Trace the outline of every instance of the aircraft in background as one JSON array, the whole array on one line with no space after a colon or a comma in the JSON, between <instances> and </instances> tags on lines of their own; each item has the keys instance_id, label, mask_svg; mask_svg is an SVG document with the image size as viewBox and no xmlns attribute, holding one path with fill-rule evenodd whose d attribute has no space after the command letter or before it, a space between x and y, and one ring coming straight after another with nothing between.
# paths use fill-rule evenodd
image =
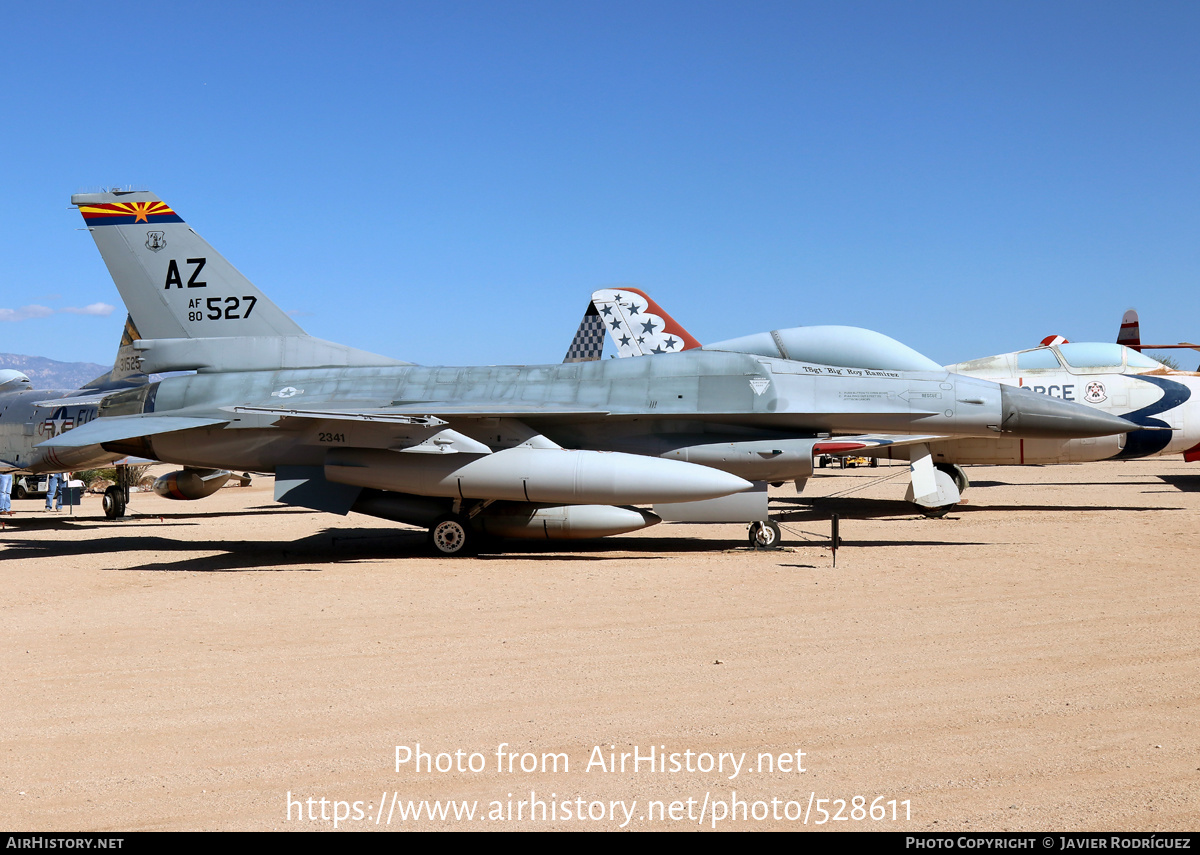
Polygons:
<instances>
[{"instance_id":1,"label":"aircraft in background","mask_svg":"<svg viewBox=\"0 0 1200 855\"><path fill-rule=\"evenodd\" d=\"M1079 439L1062 442L1035 440L1013 443L994 441L986 445L967 442L950 442L937 450L939 462L962 464L1037 464L1137 458L1180 453L1186 462L1200 461L1200 374L1172 369L1144 354L1145 350L1200 349L1196 344L1142 345L1137 311L1129 308L1122 317L1116 342L1071 342L1061 335L1046 336L1040 347L947 366L950 370L1007 383L1066 400L1079 401L1143 425L1143 429L1114 437Z\"/></svg>"},{"instance_id":2,"label":"aircraft in background","mask_svg":"<svg viewBox=\"0 0 1200 855\"><path fill-rule=\"evenodd\" d=\"M1127 346L1136 351L1182 349L1200 350L1200 345L1184 342L1172 344L1145 345L1141 343L1139 318L1136 309L1131 308L1124 313L1118 333L1117 343Z\"/></svg>"},{"instance_id":3,"label":"aircraft in background","mask_svg":"<svg viewBox=\"0 0 1200 855\"><path fill-rule=\"evenodd\" d=\"M1059 400L1080 403L1136 423L1141 429L1107 436L1082 438L993 436L928 438L927 445L935 468L953 480L959 494L970 484L961 466L1071 463L1181 453L1189 463L1200 458L1200 374L1172 370L1137 350L1200 347L1186 343L1174 345L1141 345L1136 310L1126 311L1118 338L1122 343L1071 343L1061 336L1047 336L1040 347L945 366L948 371L1021 388ZM855 365L880 365L902 357L879 346L870 351L862 345L879 335L849 327L801 327L767 332L706 346L705 350L733 350L764 355L788 354L801 349L807 356L815 346ZM826 455L907 459L910 453L887 444L874 444L855 437L839 437L839 447L818 449ZM592 300L593 308L612 298L609 291L596 291ZM644 293L625 288L630 300L650 300ZM937 513L946 506L925 506ZM620 356L637 355L619 351Z\"/></svg>"},{"instance_id":4,"label":"aircraft in background","mask_svg":"<svg viewBox=\"0 0 1200 855\"><path fill-rule=\"evenodd\" d=\"M953 375L889 338L889 352L918 360L879 369L693 348L654 359L594 361L532 366L424 367L313 338L256 288L155 195L140 190L73 196L141 336L131 346L145 372L195 371L104 398L97 419L44 443L53 449L87 445L196 467L274 471L277 501L342 514L353 511L426 528L433 548L446 555L468 552L479 533L508 537L592 537L636 530L658 522L660 509L688 518L713 512L711 502L752 502L766 523L765 482L811 475L813 449L834 434L888 431L887 443L918 443L922 437L975 435L1062 436L1105 435L1134 427L1125 420L986 381ZM617 324L644 336L661 333L659 318L628 315ZM632 506L651 504L655 514Z\"/></svg>"},{"instance_id":5,"label":"aircraft in background","mask_svg":"<svg viewBox=\"0 0 1200 855\"><path fill-rule=\"evenodd\" d=\"M113 369L77 390L35 390L26 374L12 369L0 369L0 472L37 475L116 466L119 482L107 488L103 497L103 507L107 518L116 519L124 516L129 497L127 471L128 455L107 451L98 444L53 447L41 445L46 440L61 436L97 418L100 405L109 395L146 386L149 378L140 369L140 360L130 347L138 336L131 319L127 318ZM197 499L210 495L228 480L231 473L214 470L196 474L203 482L185 476L179 484L182 473L169 473L156 480L154 488L159 495L181 499Z\"/></svg>"},{"instance_id":6,"label":"aircraft in background","mask_svg":"<svg viewBox=\"0 0 1200 855\"><path fill-rule=\"evenodd\" d=\"M958 464L1026 464L1072 463L1114 459L1132 459L1180 452L1188 462L1200 459L1200 396L1200 375L1173 370L1127 346L1110 342L1065 342L948 365L950 371L1022 387L1061 400L1079 402L1137 423L1142 429L1112 436L1063 440L1029 439L1010 442L1000 437L986 442L948 441L933 449L938 462Z\"/></svg>"},{"instance_id":7,"label":"aircraft in background","mask_svg":"<svg viewBox=\"0 0 1200 855\"><path fill-rule=\"evenodd\" d=\"M77 390L35 390L26 374L12 369L0 370L0 471L35 475L66 472L114 465L126 455L106 451L97 444L74 447L52 448L38 446L45 440L62 435L96 418L99 404L105 395L147 383L145 375L123 366L119 356L113 369ZM107 490L103 500L106 515L113 519L123 515L127 496L127 486L114 485Z\"/></svg>"}]
</instances>

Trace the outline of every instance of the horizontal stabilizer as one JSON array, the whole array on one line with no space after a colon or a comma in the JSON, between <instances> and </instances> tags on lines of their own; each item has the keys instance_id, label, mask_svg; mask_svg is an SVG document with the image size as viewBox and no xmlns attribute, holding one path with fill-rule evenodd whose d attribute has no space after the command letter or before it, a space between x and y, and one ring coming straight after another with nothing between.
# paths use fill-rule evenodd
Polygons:
<instances>
[{"instance_id":1,"label":"horizontal stabilizer","mask_svg":"<svg viewBox=\"0 0 1200 855\"><path fill-rule=\"evenodd\" d=\"M75 428L37 445L38 448L74 448L198 428L227 424L230 419L149 415L100 418Z\"/></svg>"},{"instance_id":2,"label":"horizontal stabilizer","mask_svg":"<svg viewBox=\"0 0 1200 855\"><path fill-rule=\"evenodd\" d=\"M66 397L35 402L34 406L38 408L53 409L64 407L87 406L97 406L107 397L115 392L124 390L113 389L107 392Z\"/></svg>"}]
</instances>

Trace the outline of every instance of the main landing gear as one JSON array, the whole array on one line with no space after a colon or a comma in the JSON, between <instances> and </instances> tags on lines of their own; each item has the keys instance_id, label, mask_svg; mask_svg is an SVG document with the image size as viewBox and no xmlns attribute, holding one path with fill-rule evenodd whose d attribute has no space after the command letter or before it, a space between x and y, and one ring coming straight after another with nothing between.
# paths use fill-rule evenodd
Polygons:
<instances>
[{"instance_id":1,"label":"main landing gear","mask_svg":"<svg viewBox=\"0 0 1200 855\"><path fill-rule=\"evenodd\" d=\"M106 488L102 501L105 517L111 520L122 518L125 514L126 506L125 488L116 485Z\"/></svg>"},{"instance_id":2,"label":"main landing gear","mask_svg":"<svg viewBox=\"0 0 1200 855\"><path fill-rule=\"evenodd\" d=\"M782 533L778 523L770 519L760 521L756 521L750 524L748 538L750 546L756 549L776 549L782 544Z\"/></svg>"},{"instance_id":3,"label":"main landing gear","mask_svg":"<svg viewBox=\"0 0 1200 855\"><path fill-rule=\"evenodd\" d=\"M116 469L116 477L117 483L107 488L103 496L102 505L106 518L113 520L124 518L127 508L132 477L128 464L117 464Z\"/></svg>"},{"instance_id":4,"label":"main landing gear","mask_svg":"<svg viewBox=\"0 0 1200 855\"><path fill-rule=\"evenodd\" d=\"M467 517L460 514L448 514L435 521L428 531L428 542L436 554L446 556L458 556L471 554L475 546L476 534L471 530Z\"/></svg>"},{"instance_id":5,"label":"main landing gear","mask_svg":"<svg viewBox=\"0 0 1200 855\"><path fill-rule=\"evenodd\" d=\"M964 492L970 484L969 479L964 469L957 464L943 463L937 463L934 468L949 477L953 482L960 495ZM956 503L938 506L921 508L922 514L928 518L942 518L958 505Z\"/></svg>"}]
</instances>

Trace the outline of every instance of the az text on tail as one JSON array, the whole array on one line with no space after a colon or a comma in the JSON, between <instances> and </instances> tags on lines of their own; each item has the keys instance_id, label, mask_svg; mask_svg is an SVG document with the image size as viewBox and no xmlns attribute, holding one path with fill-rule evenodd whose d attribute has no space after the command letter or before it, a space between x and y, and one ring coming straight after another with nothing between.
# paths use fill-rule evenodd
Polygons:
<instances>
[{"instance_id":1,"label":"az text on tail","mask_svg":"<svg viewBox=\"0 0 1200 855\"><path fill-rule=\"evenodd\" d=\"M106 193L74 195L71 202L79 209L142 338L155 339L305 335L303 330L153 193L115 191Z\"/></svg>"},{"instance_id":2,"label":"az text on tail","mask_svg":"<svg viewBox=\"0 0 1200 855\"><path fill-rule=\"evenodd\" d=\"M146 191L117 191L74 195L71 202L78 207L130 314L113 375L96 382L119 381L139 372L273 370L291 367L334 367L403 364L396 360L311 337L154 194Z\"/></svg>"}]
</instances>

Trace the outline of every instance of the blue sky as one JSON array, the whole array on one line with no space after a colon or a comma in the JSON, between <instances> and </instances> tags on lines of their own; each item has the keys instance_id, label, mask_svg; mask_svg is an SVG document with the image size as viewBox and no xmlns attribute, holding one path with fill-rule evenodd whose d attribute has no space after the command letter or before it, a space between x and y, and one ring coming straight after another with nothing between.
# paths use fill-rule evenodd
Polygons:
<instances>
[{"instance_id":1,"label":"blue sky","mask_svg":"<svg viewBox=\"0 0 1200 855\"><path fill-rule=\"evenodd\" d=\"M614 285L643 287L702 342L783 326L842 322L881 330L944 363L1029 346L1053 332L1074 340L1113 339L1124 308L1138 307L1146 339L1200 339L1200 5L1184 3L805 3L226 3L17 4L6 8L0 143L10 199L0 236L0 351L110 362L125 314L117 294L77 213L67 209L70 193L121 184L153 190L313 335L426 364L560 362L592 289Z\"/></svg>"}]
</instances>

